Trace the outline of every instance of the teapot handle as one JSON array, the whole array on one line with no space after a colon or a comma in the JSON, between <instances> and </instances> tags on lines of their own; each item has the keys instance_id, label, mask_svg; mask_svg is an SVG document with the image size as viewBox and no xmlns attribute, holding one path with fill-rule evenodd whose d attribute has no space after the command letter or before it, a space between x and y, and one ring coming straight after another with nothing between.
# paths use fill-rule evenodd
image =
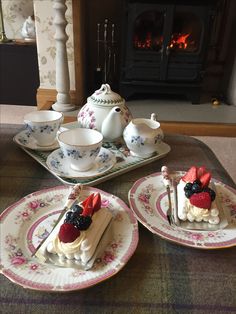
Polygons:
<instances>
[{"instance_id":1,"label":"teapot handle","mask_svg":"<svg viewBox=\"0 0 236 314\"><path fill-rule=\"evenodd\" d=\"M97 94L106 94L110 92L111 90L110 85L108 84L102 84L100 89L95 92Z\"/></svg>"}]
</instances>

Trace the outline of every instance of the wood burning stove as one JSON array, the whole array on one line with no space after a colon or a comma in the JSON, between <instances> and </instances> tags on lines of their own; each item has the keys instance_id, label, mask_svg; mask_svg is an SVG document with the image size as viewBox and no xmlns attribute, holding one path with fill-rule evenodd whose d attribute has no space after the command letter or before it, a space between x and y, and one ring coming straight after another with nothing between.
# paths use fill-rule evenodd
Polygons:
<instances>
[{"instance_id":1,"label":"wood burning stove","mask_svg":"<svg viewBox=\"0 0 236 314\"><path fill-rule=\"evenodd\" d=\"M213 14L213 5L214 1L160 1L156 0L142 1L127 0L125 11L123 39L124 43L121 68L120 89L121 94L128 99L131 95L140 93L171 94L175 94L184 95L194 103L199 103L201 94L202 80L203 79L206 56L212 23L211 18Z\"/></svg>"}]
</instances>

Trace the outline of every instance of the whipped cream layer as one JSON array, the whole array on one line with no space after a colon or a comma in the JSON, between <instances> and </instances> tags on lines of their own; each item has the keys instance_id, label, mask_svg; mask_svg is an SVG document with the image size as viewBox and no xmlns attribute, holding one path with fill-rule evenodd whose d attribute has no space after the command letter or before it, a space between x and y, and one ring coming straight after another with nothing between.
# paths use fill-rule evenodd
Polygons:
<instances>
[{"instance_id":1,"label":"whipped cream layer","mask_svg":"<svg viewBox=\"0 0 236 314\"><path fill-rule=\"evenodd\" d=\"M92 222L89 228L84 231L80 231L80 235L77 239L70 243L64 243L60 241L58 235L60 228L60 226L64 223L65 215L63 216L61 220L35 255L44 262L47 260L47 253L56 254L62 259L74 259L81 262L82 265L86 265L93 255L104 232L110 222L112 218L111 212L106 208L100 208L92 217Z\"/></svg>"},{"instance_id":2,"label":"whipped cream layer","mask_svg":"<svg viewBox=\"0 0 236 314\"><path fill-rule=\"evenodd\" d=\"M178 185L177 184L178 205L178 215L179 219L184 221L188 220L190 222L203 222L201 221L207 222L211 224L219 224L220 221L219 216L219 211L217 208L216 202L214 200L211 204L211 208L209 209L200 208L195 206L191 204L189 199L185 196L185 193L184 188L186 184L187 183L182 180L181 179Z\"/></svg>"}]
</instances>

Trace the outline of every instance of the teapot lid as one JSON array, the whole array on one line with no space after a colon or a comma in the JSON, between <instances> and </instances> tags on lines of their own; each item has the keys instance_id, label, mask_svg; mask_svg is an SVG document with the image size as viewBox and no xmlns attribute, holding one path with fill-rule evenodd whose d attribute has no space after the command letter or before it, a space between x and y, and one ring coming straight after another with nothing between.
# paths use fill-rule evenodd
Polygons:
<instances>
[{"instance_id":1,"label":"teapot lid","mask_svg":"<svg viewBox=\"0 0 236 314\"><path fill-rule=\"evenodd\" d=\"M124 104L124 100L119 94L112 91L109 84L102 84L100 89L95 91L89 98L88 96L88 102L92 103L96 105L107 106L122 105Z\"/></svg>"}]
</instances>

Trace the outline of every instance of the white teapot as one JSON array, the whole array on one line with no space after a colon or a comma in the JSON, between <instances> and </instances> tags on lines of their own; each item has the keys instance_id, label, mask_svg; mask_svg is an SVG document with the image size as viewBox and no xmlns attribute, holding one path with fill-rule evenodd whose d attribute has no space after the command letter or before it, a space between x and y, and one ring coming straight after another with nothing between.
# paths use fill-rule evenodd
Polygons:
<instances>
[{"instance_id":1,"label":"white teapot","mask_svg":"<svg viewBox=\"0 0 236 314\"><path fill-rule=\"evenodd\" d=\"M103 134L105 140L113 141L117 139L122 136L124 129L132 118L132 116L129 110L125 104L125 100L118 94L112 91L108 84L102 84L101 88L95 91L91 96L87 98L87 102L81 109L78 114L77 120L78 118L79 127L95 129L99 131Z\"/></svg>"},{"instance_id":2,"label":"white teapot","mask_svg":"<svg viewBox=\"0 0 236 314\"><path fill-rule=\"evenodd\" d=\"M127 146L130 151L131 155L146 158L150 157L158 151L158 147L162 142L164 135L162 129L160 128L160 124L156 119L156 114L152 113L151 115L151 119L139 118L134 119L128 124L124 130L123 135L124 140Z\"/></svg>"}]
</instances>

